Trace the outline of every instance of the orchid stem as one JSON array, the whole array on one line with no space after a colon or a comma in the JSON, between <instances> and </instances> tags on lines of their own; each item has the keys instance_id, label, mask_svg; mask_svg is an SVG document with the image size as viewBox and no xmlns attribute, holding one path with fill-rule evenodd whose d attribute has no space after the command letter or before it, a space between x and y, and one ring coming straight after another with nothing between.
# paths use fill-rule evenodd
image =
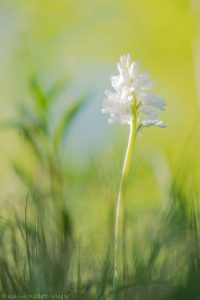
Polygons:
<instances>
[{"instance_id":1,"label":"orchid stem","mask_svg":"<svg viewBox=\"0 0 200 300\"><path fill-rule=\"evenodd\" d=\"M123 237L124 216L125 200L125 196L127 184L127 181L130 170L133 153L135 147L136 135L137 133L136 124L135 120L133 120L130 125L129 139L128 142L122 173L120 183L116 212L115 230L114 251L114 263L113 286L113 299L116 299L115 298L117 283L119 279L119 274L120 266L124 265L123 264L122 261Z\"/></svg>"}]
</instances>

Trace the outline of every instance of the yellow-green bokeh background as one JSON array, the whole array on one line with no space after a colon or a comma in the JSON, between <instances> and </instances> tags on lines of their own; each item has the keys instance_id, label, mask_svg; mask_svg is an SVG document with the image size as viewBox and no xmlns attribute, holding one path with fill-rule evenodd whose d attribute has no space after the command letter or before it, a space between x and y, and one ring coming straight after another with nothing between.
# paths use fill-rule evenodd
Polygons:
<instances>
[{"instance_id":1,"label":"yellow-green bokeh background","mask_svg":"<svg viewBox=\"0 0 200 300\"><path fill-rule=\"evenodd\" d=\"M198 182L199 140L199 115L200 95L198 94L200 82L200 38L199 17L200 5L198 1L180 0L50 0L0 0L0 99L1 103L0 118L4 120L15 115L17 103L30 101L28 83L29 75L35 72L45 87L58 77L63 75L70 80L70 86L62 95L61 102L64 108L66 100L88 91L94 93L91 102L75 121L66 147L66 161L70 156L70 168L75 168L78 174L93 161L96 166L87 171L88 177L81 181L75 174L69 196L68 205L76 221L78 234L89 236L91 241L105 232L109 211L116 198L121 169L128 131L128 127L107 124L106 116L101 115L101 105L105 89L109 88L109 76L116 73L116 64L121 54L130 53L133 59L141 61L143 69L148 71L155 84L154 92L168 101L166 110L161 117L167 125L166 130L154 128L145 130L142 138L138 141L134 161L136 175L130 183L127 202L130 216L139 216L141 222L143 211L147 212L146 219L149 211L159 209L163 206L165 194L172 173L176 174L181 166L187 165L184 170L192 180ZM10 160L23 158L28 165L29 158L18 135L11 131L1 131L0 164L0 195L2 199L2 209L7 201L10 206L17 205L27 192L12 171Z\"/></svg>"}]
</instances>

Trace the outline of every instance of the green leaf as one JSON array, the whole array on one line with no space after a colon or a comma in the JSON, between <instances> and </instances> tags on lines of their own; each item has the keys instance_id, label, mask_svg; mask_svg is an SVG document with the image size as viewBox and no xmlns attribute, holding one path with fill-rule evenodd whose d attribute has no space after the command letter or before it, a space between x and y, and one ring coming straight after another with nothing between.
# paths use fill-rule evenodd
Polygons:
<instances>
[{"instance_id":1,"label":"green leaf","mask_svg":"<svg viewBox=\"0 0 200 300\"><path fill-rule=\"evenodd\" d=\"M89 100L89 96L87 95L88 96L83 96L80 98L75 102L73 102L67 110L60 122L56 130L54 136L54 140L57 147L63 140L64 136L67 132L69 128L69 127L76 116L84 106L87 102Z\"/></svg>"},{"instance_id":2,"label":"green leaf","mask_svg":"<svg viewBox=\"0 0 200 300\"><path fill-rule=\"evenodd\" d=\"M35 77L33 77L30 81L30 87L33 93L36 107L37 110L40 115L41 116L46 117L48 109L48 101L46 96L43 90L39 84L39 83Z\"/></svg>"},{"instance_id":3,"label":"green leaf","mask_svg":"<svg viewBox=\"0 0 200 300\"><path fill-rule=\"evenodd\" d=\"M12 119L14 120L9 120L1 122L0 125L0 129L8 129L12 128L19 129L21 128L22 124L21 120L20 120Z\"/></svg>"},{"instance_id":4,"label":"green leaf","mask_svg":"<svg viewBox=\"0 0 200 300\"><path fill-rule=\"evenodd\" d=\"M46 96L49 102L50 101L51 101L55 99L56 97L64 87L66 84L66 78L64 77L60 77L59 79L54 82L54 83L47 92L46 95Z\"/></svg>"}]
</instances>

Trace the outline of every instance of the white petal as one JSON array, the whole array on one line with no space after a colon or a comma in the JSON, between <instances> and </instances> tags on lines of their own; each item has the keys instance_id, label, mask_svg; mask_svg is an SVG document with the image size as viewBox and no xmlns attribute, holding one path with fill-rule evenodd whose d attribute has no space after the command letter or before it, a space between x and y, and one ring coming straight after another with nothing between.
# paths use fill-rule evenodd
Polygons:
<instances>
[{"instance_id":1,"label":"white petal","mask_svg":"<svg viewBox=\"0 0 200 300\"><path fill-rule=\"evenodd\" d=\"M130 68L129 72L131 77L134 78L136 78L138 76L140 67L140 62L133 62L130 67Z\"/></svg>"},{"instance_id":2,"label":"white petal","mask_svg":"<svg viewBox=\"0 0 200 300\"><path fill-rule=\"evenodd\" d=\"M154 126L163 128L167 127L162 123L164 122L155 119L153 120L147 120L143 121L143 127L149 127Z\"/></svg>"},{"instance_id":3,"label":"white petal","mask_svg":"<svg viewBox=\"0 0 200 300\"><path fill-rule=\"evenodd\" d=\"M127 54L126 61L127 59L127 67L131 67L130 66L132 62L130 54Z\"/></svg>"},{"instance_id":4,"label":"white petal","mask_svg":"<svg viewBox=\"0 0 200 300\"><path fill-rule=\"evenodd\" d=\"M138 90L145 91L150 89L151 87L152 89L153 83L149 80L149 76L148 73L144 72L145 73L140 73L137 78L135 82L135 89Z\"/></svg>"},{"instance_id":5,"label":"white petal","mask_svg":"<svg viewBox=\"0 0 200 300\"><path fill-rule=\"evenodd\" d=\"M157 95L149 94L151 95L146 95L142 98L142 102L146 105L150 105L155 107L161 110L164 110L166 104L164 100L156 96Z\"/></svg>"}]
</instances>

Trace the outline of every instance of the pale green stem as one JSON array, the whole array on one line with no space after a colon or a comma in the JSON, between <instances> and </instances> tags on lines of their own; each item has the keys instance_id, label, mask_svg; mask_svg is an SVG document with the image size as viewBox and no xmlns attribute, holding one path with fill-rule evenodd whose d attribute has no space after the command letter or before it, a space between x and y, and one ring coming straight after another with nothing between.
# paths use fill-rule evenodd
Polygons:
<instances>
[{"instance_id":1,"label":"pale green stem","mask_svg":"<svg viewBox=\"0 0 200 300\"><path fill-rule=\"evenodd\" d=\"M130 127L129 138L126 153L121 177L118 197L116 213L115 234L114 256L114 267L113 286L114 294L115 294L117 282L118 281L120 265L122 266L122 257L123 235L123 231L124 215L125 199L125 195L127 183L127 180L129 173L131 165L132 158L135 145L137 129L136 128L136 119L135 117L133 121L130 125Z\"/></svg>"}]
</instances>

